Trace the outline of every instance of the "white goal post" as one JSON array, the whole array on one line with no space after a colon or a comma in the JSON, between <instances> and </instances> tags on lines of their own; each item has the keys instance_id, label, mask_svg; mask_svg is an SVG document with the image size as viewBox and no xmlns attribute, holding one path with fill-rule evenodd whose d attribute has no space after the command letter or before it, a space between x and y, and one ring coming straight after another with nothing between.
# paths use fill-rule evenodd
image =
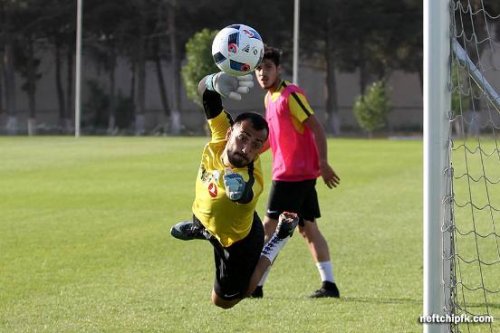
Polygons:
<instances>
[{"instance_id":1,"label":"white goal post","mask_svg":"<svg viewBox=\"0 0 500 333\"><path fill-rule=\"evenodd\" d=\"M449 115L445 110L450 110L451 98L451 93L448 88L450 61L450 28L449 0L424 0L424 7L424 171L424 223L423 256L424 266L423 285L424 289L423 300L423 316L445 315L445 294L444 281L450 277L443 276L450 269L442 270L447 262L443 260L444 238L442 232L442 227L449 218L446 207L444 203L449 195L449 172L447 172L449 164ZM423 331L427 333L446 331L446 325L424 323Z\"/></svg>"},{"instance_id":2,"label":"white goal post","mask_svg":"<svg viewBox=\"0 0 500 333\"><path fill-rule=\"evenodd\" d=\"M500 332L500 94L500 6L495 2L467 0L424 0L424 149L423 286L423 326L423 332Z\"/></svg>"}]
</instances>

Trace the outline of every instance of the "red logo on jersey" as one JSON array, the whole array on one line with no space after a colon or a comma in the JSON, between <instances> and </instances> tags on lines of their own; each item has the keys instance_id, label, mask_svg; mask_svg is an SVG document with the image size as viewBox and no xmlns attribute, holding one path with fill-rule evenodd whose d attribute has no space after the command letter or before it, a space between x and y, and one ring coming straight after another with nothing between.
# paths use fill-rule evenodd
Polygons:
<instances>
[{"instance_id":1,"label":"red logo on jersey","mask_svg":"<svg viewBox=\"0 0 500 333\"><path fill-rule=\"evenodd\" d=\"M208 190L211 197L216 197L217 195L217 187L214 183L210 183L208 187Z\"/></svg>"}]
</instances>

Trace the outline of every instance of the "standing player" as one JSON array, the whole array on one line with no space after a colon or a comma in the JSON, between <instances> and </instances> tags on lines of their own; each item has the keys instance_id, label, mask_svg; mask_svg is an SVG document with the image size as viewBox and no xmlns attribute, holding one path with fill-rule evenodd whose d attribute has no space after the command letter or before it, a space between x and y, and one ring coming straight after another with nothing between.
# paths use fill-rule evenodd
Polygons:
<instances>
[{"instance_id":1,"label":"standing player","mask_svg":"<svg viewBox=\"0 0 500 333\"><path fill-rule=\"evenodd\" d=\"M264 233L262 223L255 211L257 201L263 189L263 179L259 154L268 137L269 129L266 120L257 113L242 113L233 122L229 114L223 109L221 95L239 100L242 93L247 93L254 83L251 74L235 78L222 72L216 74L212 74L200 81L199 91L202 96L204 109L211 132L211 140L204 149L196 183L195 199L192 207L193 217L191 221L181 222L172 227L171 235L181 240L208 239L214 247L214 252L216 276L211 298L213 304L225 309L230 308L252 293L263 274L292 234L299 221L296 213L284 213L280 215L277 231L263 249Z\"/></svg>"},{"instance_id":2,"label":"standing player","mask_svg":"<svg viewBox=\"0 0 500 333\"><path fill-rule=\"evenodd\" d=\"M311 295L311 297L339 297L339 291L335 283L328 245L315 220L320 217L320 210L315 186L317 177L321 176L326 185L330 188L336 187L339 183L339 178L328 162L327 155L327 144L324 131L308 102L303 91L296 85L281 79L280 74L280 50L266 46L262 63L255 70L257 80L260 86L268 92L265 97L266 117L270 128L269 143L273 155L272 172L273 182L269 198L267 212L264 222L266 239L270 237L276 228L279 214L284 211L293 211L298 213L300 218L299 229L307 244L321 276L322 286ZM253 294L254 297L263 297L263 287L268 271Z\"/></svg>"}]
</instances>

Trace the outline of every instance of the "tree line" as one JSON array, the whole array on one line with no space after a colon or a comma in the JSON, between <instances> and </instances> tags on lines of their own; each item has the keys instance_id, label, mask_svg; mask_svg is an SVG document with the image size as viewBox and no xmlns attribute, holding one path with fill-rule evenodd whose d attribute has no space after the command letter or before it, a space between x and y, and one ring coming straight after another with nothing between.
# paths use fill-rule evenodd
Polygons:
<instances>
[{"instance_id":1,"label":"tree line","mask_svg":"<svg viewBox=\"0 0 500 333\"><path fill-rule=\"evenodd\" d=\"M267 43L280 48L291 56L293 45L293 0L254 0L250 2L211 0L83 0L83 36L84 52L106 75L106 91L101 93L106 101L95 116L99 125L109 128L134 125L136 134L144 134L146 78L146 64L153 64L160 93L163 111L169 120L168 133L177 134L181 131L181 67L186 58L186 43L196 33L205 29L216 30L233 23L245 23L257 29ZM402 70L418 74L422 82L422 0L373 0L369 2L361 0L315 0L301 1L300 26L300 47L301 61L325 70L327 96L325 103L328 119L327 129L332 133L336 131L337 89L336 71L359 72L359 86L362 93L371 81L387 77L393 70ZM37 83L41 77L39 54L44 51L53 53L55 75L53 83L57 98L59 126L64 130L70 127L74 102L74 73L76 18L76 1L48 0L1 0L0 7L0 111L7 114L7 127L16 130L16 94L25 94L28 102L30 128L36 128L37 104L36 97ZM125 98L116 92L116 72L118 59L126 59L130 72L131 87ZM131 120L127 122L121 121L124 110L118 106L126 100L131 106L129 113ZM166 64L172 68L172 75L166 77L161 68ZM22 91L16 91L16 78L21 80Z\"/></svg>"}]
</instances>

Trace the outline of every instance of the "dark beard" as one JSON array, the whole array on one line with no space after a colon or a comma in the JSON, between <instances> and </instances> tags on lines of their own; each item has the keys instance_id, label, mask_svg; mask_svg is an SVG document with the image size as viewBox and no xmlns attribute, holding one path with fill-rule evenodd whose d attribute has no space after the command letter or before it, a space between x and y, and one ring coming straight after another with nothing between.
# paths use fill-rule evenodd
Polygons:
<instances>
[{"instance_id":1,"label":"dark beard","mask_svg":"<svg viewBox=\"0 0 500 333\"><path fill-rule=\"evenodd\" d=\"M238 153L232 153L228 152L228 159L232 166L233 165L234 167L241 168L247 166L249 163L247 159L242 155Z\"/></svg>"}]
</instances>

